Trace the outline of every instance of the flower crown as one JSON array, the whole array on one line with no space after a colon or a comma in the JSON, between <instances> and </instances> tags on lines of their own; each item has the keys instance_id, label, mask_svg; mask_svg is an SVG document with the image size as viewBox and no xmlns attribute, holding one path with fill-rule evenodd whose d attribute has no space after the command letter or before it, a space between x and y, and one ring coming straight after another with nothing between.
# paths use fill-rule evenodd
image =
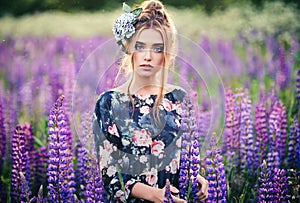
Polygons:
<instances>
[{"instance_id":1,"label":"flower crown","mask_svg":"<svg viewBox=\"0 0 300 203\"><path fill-rule=\"evenodd\" d=\"M140 14L142 12L142 8L138 8L134 10L131 11L131 9L124 1L123 4L123 10L125 13L120 16L115 22L112 30L118 45L121 47L122 51L123 51L128 54L127 50L126 50L123 42L127 39L129 39L135 32L135 28L134 26L137 22L137 18Z\"/></svg>"}]
</instances>

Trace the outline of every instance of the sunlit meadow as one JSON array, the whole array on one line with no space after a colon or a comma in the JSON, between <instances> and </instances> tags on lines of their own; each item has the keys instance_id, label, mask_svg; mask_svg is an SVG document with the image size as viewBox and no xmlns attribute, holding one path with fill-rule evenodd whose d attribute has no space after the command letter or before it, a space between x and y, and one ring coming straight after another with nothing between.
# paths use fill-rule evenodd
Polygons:
<instances>
[{"instance_id":1,"label":"sunlit meadow","mask_svg":"<svg viewBox=\"0 0 300 203\"><path fill-rule=\"evenodd\" d=\"M180 197L195 203L197 188L189 180L199 172L209 180L209 194L206 202L300 202L300 135L299 120L300 90L299 13L291 7L286 7L279 3L273 3L259 11L247 6L240 8L233 7L225 11L208 16L198 9L179 10L170 8L180 34L184 36L208 58L220 77L214 77L209 81L199 75L189 58L178 60L174 69L177 74L170 74L170 82L186 84L190 97L183 107L182 125L184 129L180 169ZM0 19L0 82L0 202L106 202L106 195L93 151L92 118L93 106L100 92L113 86L116 73L115 68L118 62L105 55L92 56L102 47L106 48L112 42L111 26L114 20L122 11L118 10L113 12L68 14L56 12L51 12L25 16L17 19L9 16ZM102 76L97 74L84 74L84 70L90 68L88 73L99 73L99 67L105 67ZM173 201L167 189L166 194L169 203ZM206 63L201 61L198 67L207 67ZM113 51L106 49L108 53L117 54ZM212 124L211 120L219 120ZM91 86L95 89L86 88Z\"/></svg>"}]
</instances>

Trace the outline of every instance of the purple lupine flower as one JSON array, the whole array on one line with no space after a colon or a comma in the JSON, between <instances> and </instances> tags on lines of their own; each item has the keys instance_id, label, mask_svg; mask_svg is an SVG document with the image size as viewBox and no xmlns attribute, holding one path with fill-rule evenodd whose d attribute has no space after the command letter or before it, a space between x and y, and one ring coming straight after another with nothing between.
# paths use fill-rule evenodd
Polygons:
<instances>
[{"instance_id":1,"label":"purple lupine flower","mask_svg":"<svg viewBox=\"0 0 300 203\"><path fill-rule=\"evenodd\" d=\"M275 146L275 142L272 140L271 139L269 146L269 151L267 155L267 166L269 169L278 168L279 168L280 162L279 154ZM279 131L278 129L277 131Z\"/></svg>"},{"instance_id":2,"label":"purple lupine flower","mask_svg":"<svg viewBox=\"0 0 300 203\"><path fill-rule=\"evenodd\" d=\"M263 161L264 163L261 165L260 170L261 170L259 174L258 180L258 184L257 197L256 197L258 202L262 202L266 201L266 198L268 194L268 188L269 190L268 184L269 180L267 172L267 168L266 163L267 162Z\"/></svg>"},{"instance_id":3,"label":"purple lupine flower","mask_svg":"<svg viewBox=\"0 0 300 203\"><path fill-rule=\"evenodd\" d=\"M276 203L287 202L288 188L286 172L284 169L280 169L276 167L271 169L272 168L267 167L267 164L264 160L261 166L261 172L259 173L258 182L258 188L257 197L256 197L258 202L272 202Z\"/></svg>"},{"instance_id":4,"label":"purple lupine flower","mask_svg":"<svg viewBox=\"0 0 300 203\"><path fill-rule=\"evenodd\" d=\"M274 186L274 188L276 196L276 200L278 203L287 202L288 198L288 184L287 175L285 169L283 169L275 168L273 172L274 174L272 180L273 183L275 183Z\"/></svg>"},{"instance_id":5,"label":"purple lupine flower","mask_svg":"<svg viewBox=\"0 0 300 203\"><path fill-rule=\"evenodd\" d=\"M300 108L299 109L300 105L300 69L298 69L297 74L295 86L296 86L296 108L297 106L299 110Z\"/></svg>"},{"instance_id":6,"label":"purple lupine flower","mask_svg":"<svg viewBox=\"0 0 300 203\"><path fill-rule=\"evenodd\" d=\"M280 100L276 100L273 105L272 108L269 119L269 137L270 141L272 139L275 145L275 147L279 154L280 162L282 162L285 156L286 147L287 127L286 111L285 107Z\"/></svg>"},{"instance_id":7,"label":"purple lupine flower","mask_svg":"<svg viewBox=\"0 0 300 203\"><path fill-rule=\"evenodd\" d=\"M25 139L25 133L23 127L19 125L17 125L11 141L12 149L12 163L11 184L11 198L12 202L17 202L21 201L23 196L21 196L22 192L22 188L21 186L22 184L20 174L21 172L26 178L26 173L28 173L28 168L29 158L27 150L26 152ZM26 179L22 182L27 181Z\"/></svg>"},{"instance_id":8,"label":"purple lupine flower","mask_svg":"<svg viewBox=\"0 0 300 203\"><path fill-rule=\"evenodd\" d=\"M172 196L170 188L170 182L168 178L166 181L165 192L164 196L165 198L164 203L173 203L175 202Z\"/></svg>"},{"instance_id":9,"label":"purple lupine flower","mask_svg":"<svg viewBox=\"0 0 300 203\"><path fill-rule=\"evenodd\" d=\"M5 156L6 146L6 131L5 126L4 113L3 109L2 100L0 100L0 176L2 173L3 165L3 161ZM2 181L2 179L0 179L0 199L6 199L6 192L5 186Z\"/></svg>"},{"instance_id":10,"label":"purple lupine flower","mask_svg":"<svg viewBox=\"0 0 300 203\"><path fill-rule=\"evenodd\" d=\"M187 198L187 194L189 182L189 170L191 161L190 158L190 152L189 154L190 148L190 143L191 137L189 132L190 132L189 120L190 118L190 112L192 105L188 99L186 100L185 100L183 104L182 123L181 127L183 131L181 138L182 138L181 146L180 163L179 170L180 168L179 177L179 194L181 199L185 199Z\"/></svg>"},{"instance_id":11,"label":"purple lupine flower","mask_svg":"<svg viewBox=\"0 0 300 203\"><path fill-rule=\"evenodd\" d=\"M290 68L287 63L285 53L284 47L282 44L279 49L279 64L280 62L279 70L276 75L276 79L279 86L280 90L283 90L288 87L290 80L291 76L290 75Z\"/></svg>"},{"instance_id":12,"label":"purple lupine flower","mask_svg":"<svg viewBox=\"0 0 300 203\"><path fill-rule=\"evenodd\" d=\"M249 100L249 96L248 92L244 91L242 95L243 95L242 99L241 100L241 120L240 118L241 126L241 130L240 139L241 144L240 155L242 160L244 160L247 164L247 168L250 169L254 170L253 166L255 150L254 141L253 131L252 110L252 106L250 98ZM242 161L241 166L245 165Z\"/></svg>"},{"instance_id":13,"label":"purple lupine flower","mask_svg":"<svg viewBox=\"0 0 300 203\"><path fill-rule=\"evenodd\" d=\"M78 157L77 170L76 169L78 188L80 189L80 193L79 195L80 199L86 199L85 197L86 185L90 175L89 172L89 163L88 154L87 150L83 147L82 146L78 148L77 157Z\"/></svg>"},{"instance_id":14,"label":"purple lupine flower","mask_svg":"<svg viewBox=\"0 0 300 203\"><path fill-rule=\"evenodd\" d=\"M230 88L226 90L225 97L225 125L226 127L224 132L224 136L223 138L225 139L223 143L226 143L222 145L225 146L223 149L225 151L228 162L228 165L232 164L232 161L231 161L234 155L235 150L234 147L234 129L233 131L234 125L234 94L233 92Z\"/></svg>"},{"instance_id":15,"label":"purple lupine flower","mask_svg":"<svg viewBox=\"0 0 300 203\"><path fill-rule=\"evenodd\" d=\"M63 80L64 82L63 87L63 91L65 96L64 103L63 102L65 112L68 118L71 119L72 111L72 105L73 105L75 101L72 101L73 97L73 92L75 81L76 70L75 69L75 64L73 55L69 55L71 54L67 55L63 55L61 59L61 63L62 75L64 76Z\"/></svg>"},{"instance_id":16,"label":"purple lupine flower","mask_svg":"<svg viewBox=\"0 0 300 203\"><path fill-rule=\"evenodd\" d=\"M25 124L23 128L24 128L25 138L26 136L25 143L25 147L29 157L29 165L30 166L27 168L31 170L27 173L26 174L26 178L29 183L31 184L29 186L32 190L32 183L35 183L36 171L38 160L38 153L35 147L34 146L34 139L32 125L28 124Z\"/></svg>"},{"instance_id":17,"label":"purple lupine flower","mask_svg":"<svg viewBox=\"0 0 300 203\"><path fill-rule=\"evenodd\" d=\"M267 155L267 147L269 140L268 134L267 131L267 114L266 109L262 101L256 106L255 113L255 120L256 140L256 147L258 151L257 154L259 156L259 162L260 164L262 160L266 159ZM256 162L254 167L256 167L257 169L258 166Z\"/></svg>"},{"instance_id":18,"label":"purple lupine flower","mask_svg":"<svg viewBox=\"0 0 300 203\"><path fill-rule=\"evenodd\" d=\"M102 180L102 176L99 169L99 165L95 159L91 159L89 160L90 166L90 176L88 180L87 179L86 191L85 195L87 199L86 200L87 203L90 202L90 203L97 202L102 203L107 202L107 194L104 188Z\"/></svg>"},{"instance_id":19,"label":"purple lupine flower","mask_svg":"<svg viewBox=\"0 0 300 203\"><path fill-rule=\"evenodd\" d=\"M206 155L207 156L206 163L206 169L208 184L208 196L207 203L212 203L217 201L217 179L216 172L214 164L213 155L213 151L209 150L207 150Z\"/></svg>"},{"instance_id":20,"label":"purple lupine flower","mask_svg":"<svg viewBox=\"0 0 300 203\"><path fill-rule=\"evenodd\" d=\"M20 180L20 196L21 202L29 202L29 195L31 194L30 187L29 187L27 179L22 172L19 172Z\"/></svg>"},{"instance_id":21,"label":"purple lupine flower","mask_svg":"<svg viewBox=\"0 0 300 203\"><path fill-rule=\"evenodd\" d=\"M219 152L218 152L215 157L216 164L217 170L216 168L217 172L218 176L217 175L218 185L218 202L226 203L227 201L228 192L227 189L226 175L224 166L223 162L223 158Z\"/></svg>"},{"instance_id":22,"label":"purple lupine flower","mask_svg":"<svg viewBox=\"0 0 300 203\"><path fill-rule=\"evenodd\" d=\"M211 202L227 202L227 197L228 193L227 190L226 177L225 170L223 162L223 158L221 155L221 150L217 148L216 136L214 132L213 134L210 143L211 150L207 150L206 153L206 157L205 161L206 165L206 169L208 184L208 198L206 202L210 203Z\"/></svg>"},{"instance_id":23,"label":"purple lupine flower","mask_svg":"<svg viewBox=\"0 0 300 203\"><path fill-rule=\"evenodd\" d=\"M43 147L42 146L39 150L37 158L36 168L35 179L35 183L36 187L40 188L41 187L46 186L47 180L46 181L47 166L48 158L47 149Z\"/></svg>"},{"instance_id":24,"label":"purple lupine flower","mask_svg":"<svg viewBox=\"0 0 300 203\"><path fill-rule=\"evenodd\" d=\"M49 158L48 163L48 170L47 174L48 178L48 187L51 202L75 202L74 197L75 187L73 165L73 156L68 139L67 124L66 120L66 116L62 108L64 96L60 96L56 102L51 109L48 119L49 119L48 125L49 129L49 142L48 146L49 150L48 154Z\"/></svg>"},{"instance_id":25,"label":"purple lupine flower","mask_svg":"<svg viewBox=\"0 0 300 203\"><path fill-rule=\"evenodd\" d=\"M188 125L189 131L188 131L190 138L190 147L189 151L190 161L190 166L189 170L191 181L192 179L191 188L191 195L189 195L189 200L193 199L193 201L197 201L199 198L197 194L199 190L197 177L200 167L200 139L201 135L198 131L197 120L198 116L197 114L198 112L193 104L197 103L198 96L196 92L193 91L188 94L191 95L190 99L191 99L188 105L189 122L187 123Z\"/></svg>"},{"instance_id":26,"label":"purple lupine flower","mask_svg":"<svg viewBox=\"0 0 300 203\"><path fill-rule=\"evenodd\" d=\"M292 124L290 126L290 130L288 146L288 164L289 168L299 168L300 166L300 136L299 121L296 119L294 119Z\"/></svg>"}]
</instances>

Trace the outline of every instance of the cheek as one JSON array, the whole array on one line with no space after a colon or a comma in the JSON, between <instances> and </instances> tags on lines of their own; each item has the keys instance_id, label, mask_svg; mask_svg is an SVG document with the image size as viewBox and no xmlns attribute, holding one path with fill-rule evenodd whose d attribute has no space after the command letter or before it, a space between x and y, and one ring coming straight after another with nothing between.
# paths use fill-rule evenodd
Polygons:
<instances>
[{"instance_id":1,"label":"cheek","mask_svg":"<svg viewBox=\"0 0 300 203\"><path fill-rule=\"evenodd\" d=\"M161 65L163 65L164 59L164 54L159 54L157 57L157 63Z\"/></svg>"}]
</instances>

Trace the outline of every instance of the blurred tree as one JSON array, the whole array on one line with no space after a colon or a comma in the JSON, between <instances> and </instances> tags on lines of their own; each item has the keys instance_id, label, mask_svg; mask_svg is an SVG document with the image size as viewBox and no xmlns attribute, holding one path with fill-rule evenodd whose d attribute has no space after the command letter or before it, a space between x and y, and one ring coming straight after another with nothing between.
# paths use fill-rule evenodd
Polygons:
<instances>
[{"instance_id":1,"label":"blurred tree","mask_svg":"<svg viewBox=\"0 0 300 203\"><path fill-rule=\"evenodd\" d=\"M142 0L82 0L0 0L0 17L8 14L18 16L25 14L31 14L36 12L40 12L48 10L59 10L68 12L85 11L110 10L118 8L121 8L122 2L125 2L130 5L144 1ZM273 0L184 0L186 1L178 0L161 0L164 4L178 8L202 7L204 11L210 14L218 10L223 10L227 8L233 4L242 4L248 2L250 2L259 8L262 7L265 2L270 2ZM286 4L293 3L298 8L300 8L300 0L280 0Z\"/></svg>"}]
</instances>

